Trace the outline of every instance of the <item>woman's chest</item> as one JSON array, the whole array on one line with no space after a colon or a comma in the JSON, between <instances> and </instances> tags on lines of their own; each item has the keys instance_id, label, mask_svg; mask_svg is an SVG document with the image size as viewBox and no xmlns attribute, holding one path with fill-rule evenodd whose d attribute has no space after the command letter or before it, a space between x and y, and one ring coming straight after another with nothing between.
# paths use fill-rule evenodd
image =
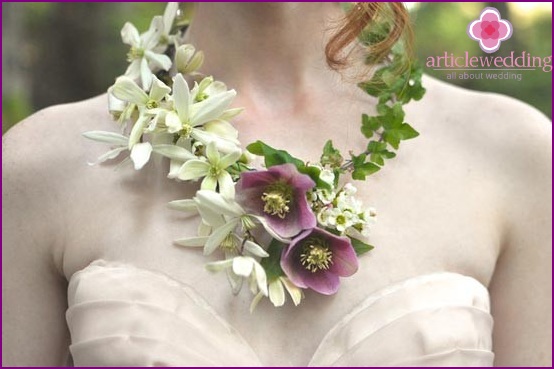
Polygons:
<instances>
[{"instance_id":1,"label":"woman's chest","mask_svg":"<svg viewBox=\"0 0 554 369\"><path fill-rule=\"evenodd\" d=\"M90 185L89 196L82 198L79 208L89 210L74 217L66 255L66 270L76 271L96 259L119 261L152 270L160 271L193 288L219 314L240 333L266 363L283 363L283 352L287 352L287 363L307 363L328 331L376 290L396 281L440 271L448 271L476 277L486 283L495 263L494 243L497 242L492 214L482 200L486 196L468 180L458 186L462 176L436 174L432 177L419 173L403 173L401 165L394 175L371 178L366 182L358 182L360 198L368 205L377 208L378 217L368 240L376 248L360 258L360 269L353 277L342 279L339 291L335 296L327 297L308 292L299 307L294 307L289 299L285 308L275 308L264 301L252 315L248 311L252 296L246 287L237 297L232 294L225 273L214 274L205 270L205 262L217 260L217 253L211 259L203 256L201 248L186 248L177 245L174 240L195 236L200 219L193 213L183 213L167 208L166 202L192 196L196 187L186 184L167 184L163 181L149 179L144 174L124 175L124 180L115 180L116 173L105 172L105 184ZM279 350L267 342L269 337L279 345ZM140 175L146 182L139 183Z\"/></svg>"}]
</instances>

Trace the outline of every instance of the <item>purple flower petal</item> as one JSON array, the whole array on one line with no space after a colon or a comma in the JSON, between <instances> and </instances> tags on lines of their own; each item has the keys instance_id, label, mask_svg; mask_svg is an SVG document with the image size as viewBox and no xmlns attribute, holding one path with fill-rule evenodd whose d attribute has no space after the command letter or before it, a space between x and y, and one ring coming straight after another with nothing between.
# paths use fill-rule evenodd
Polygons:
<instances>
[{"instance_id":1,"label":"purple flower petal","mask_svg":"<svg viewBox=\"0 0 554 369\"><path fill-rule=\"evenodd\" d=\"M301 174L293 164L284 164L271 167L266 171L243 172L236 186L237 194L237 201L249 212L264 217L271 228L282 237L287 238L295 236L303 230L316 227L316 219L306 199L306 192L316 185L309 176ZM282 186L291 192L287 205L289 207L288 211L281 216L264 211L265 203L262 196L274 185Z\"/></svg>"},{"instance_id":2,"label":"purple flower petal","mask_svg":"<svg viewBox=\"0 0 554 369\"><path fill-rule=\"evenodd\" d=\"M281 258L281 266L283 270L292 283L301 288L310 288L319 293L328 295L336 293L340 285L339 277L349 276L355 273L358 268L358 261L354 250L348 238L336 236L324 230L317 228L304 231L297 236L283 252ZM329 265L312 265L306 262L306 256L309 252L310 244L319 242L322 251L330 253L329 261Z\"/></svg>"},{"instance_id":3,"label":"purple flower petal","mask_svg":"<svg viewBox=\"0 0 554 369\"><path fill-rule=\"evenodd\" d=\"M321 294L326 295L331 295L336 293L340 287L340 283L339 276L335 274L329 273L321 273L316 276L307 276L305 280L307 287ZM314 273L308 272L312 274Z\"/></svg>"}]
</instances>

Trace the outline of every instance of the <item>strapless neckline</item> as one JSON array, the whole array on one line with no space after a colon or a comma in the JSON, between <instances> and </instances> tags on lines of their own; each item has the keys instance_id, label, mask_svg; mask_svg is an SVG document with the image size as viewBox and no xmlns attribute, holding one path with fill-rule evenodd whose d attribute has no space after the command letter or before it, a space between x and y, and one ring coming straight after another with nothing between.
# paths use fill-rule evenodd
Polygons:
<instances>
[{"instance_id":1,"label":"strapless neckline","mask_svg":"<svg viewBox=\"0 0 554 369\"><path fill-rule=\"evenodd\" d=\"M68 290L68 308L66 316L72 339L70 349L76 366L261 366L263 364L247 341L204 300L193 288L163 273L122 263L97 260L71 275ZM489 296L486 287L472 277L450 272L435 272L395 282L370 294L362 303L336 323L325 335L308 364L313 366L491 366L495 355L491 352L492 319L490 315Z\"/></svg>"}]
</instances>

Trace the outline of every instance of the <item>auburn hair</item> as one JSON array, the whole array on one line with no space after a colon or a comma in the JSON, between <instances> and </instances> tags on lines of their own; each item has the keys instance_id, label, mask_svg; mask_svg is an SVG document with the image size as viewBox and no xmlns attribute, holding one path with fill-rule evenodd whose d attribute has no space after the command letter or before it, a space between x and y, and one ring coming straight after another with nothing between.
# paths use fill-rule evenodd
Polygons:
<instances>
[{"instance_id":1,"label":"auburn hair","mask_svg":"<svg viewBox=\"0 0 554 369\"><path fill-rule=\"evenodd\" d=\"M383 61L390 53L393 46L399 41L403 41L408 56L407 60L411 59L412 30L410 24L409 13L402 3L398 2L357 2L350 10L340 22L336 32L332 35L325 48L326 61L330 68L337 71L348 67L350 64L349 58L352 51L351 45L353 45L363 31L372 27L379 22L387 22L390 27L387 37L371 45L364 45L366 55L371 55L371 59L377 63Z\"/></svg>"}]
</instances>

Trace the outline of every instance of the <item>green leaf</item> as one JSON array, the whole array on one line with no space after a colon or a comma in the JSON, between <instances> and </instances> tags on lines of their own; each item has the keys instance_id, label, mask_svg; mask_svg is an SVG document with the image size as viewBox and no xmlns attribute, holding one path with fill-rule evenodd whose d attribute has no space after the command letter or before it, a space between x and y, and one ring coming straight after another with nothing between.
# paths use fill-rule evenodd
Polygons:
<instances>
[{"instance_id":1,"label":"green leaf","mask_svg":"<svg viewBox=\"0 0 554 369\"><path fill-rule=\"evenodd\" d=\"M361 165L363 165L367 156L366 154L361 154L357 156L355 155L351 155L351 159L354 166L355 167Z\"/></svg>"},{"instance_id":2,"label":"green leaf","mask_svg":"<svg viewBox=\"0 0 554 369\"><path fill-rule=\"evenodd\" d=\"M378 98L378 104L382 105L386 105L387 102L393 99L393 94L385 92L381 94L380 94Z\"/></svg>"},{"instance_id":3,"label":"green leaf","mask_svg":"<svg viewBox=\"0 0 554 369\"><path fill-rule=\"evenodd\" d=\"M387 88L386 83L379 78L374 81L364 82L358 84L358 86L368 94L372 96L377 97Z\"/></svg>"},{"instance_id":4,"label":"green leaf","mask_svg":"<svg viewBox=\"0 0 554 369\"><path fill-rule=\"evenodd\" d=\"M367 46L370 46L379 43L383 42L388 36L391 31L391 27L390 23L386 22L374 22L370 28L366 28L360 33L359 38L360 42Z\"/></svg>"},{"instance_id":5,"label":"green leaf","mask_svg":"<svg viewBox=\"0 0 554 369\"><path fill-rule=\"evenodd\" d=\"M367 151L371 153L379 153L383 151L386 151L386 143L377 141L372 141L368 143L367 147Z\"/></svg>"},{"instance_id":6,"label":"green leaf","mask_svg":"<svg viewBox=\"0 0 554 369\"><path fill-rule=\"evenodd\" d=\"M355 251L357 256L360 256L375 248L371 245L352 237L349 237L351 241L351 243Z\"/></svg>"},{"instance_id":7,"label":"green leaf","mask_svg":"<svg viewBox=\"0 0 554 369\"><path fill-rule=\"evenodd\" d=\"M317 189L318 188L322 188L330 190L332 189L331 185L326 182L322 181L320 178L321 171L318 167L303 165L297 168L300 173L308 175L316 184Z\"/></svg>"},{"instance_id":8,"label":"green leaf","mask_svg":"<svg viewBox=\"0 0 554 369\"><path fill-rule=\"evenodd\" d=\"M369 125L367 121L363 121L362 123L361 130L362 134L368 139L372 137L374 133L374 131Z\"/></svg>"},{"instance_id":9,"label":"green leaf","mask_svg":"<svg viewBox=\"0 0 554 369\"><path fill-rule=\"evenodd\" d=\"M401 103L395 103L390 111L392 123L393 123L393 127L398 127L403 123L405 116Z\"/></svg>"},{"instance_id":10,"label":"green leaf","mask_svg":"<svg viewBox=\"0 0 554 369\"><path fill-rule=\"evenodd\" d=\"M352 178L355 180L365 180L366 177L380 170L382 168L377 165L371 162L367 162L359 165L354 165L354 170L352 173Z\"/></svg>"},{"instance_id":11,"label":"green leaf","mask_svg":"<svg viewBox=\"0 0 554 369\"><path fill-rule=\"evenodd\" d=\"M379 153L372 153L370 156L370 158L371 162L375 163L380 166L384 166L384 160L381 154Z\"/></svg>"},{"instance_id":12,"label":"green leaf","mask_svg":"<svg viewBox=\"0 0 554 369\"><path fill-rule=\"evenodd\" d=\"M416 137L420 134L412 127L407 123L403 123L399 130L398 130L401 134L403 140L411 139Z\"/></svg>"},{"instance_id":13,"label":"green leaf","mask_svg":"<svg viewBox=\"0 0 554 369\"><path fill-rule=\"evenodd\" d=\"M412 65L410 71L406 75L406 82L401 91L397 91L398 98L402 103L406 104L412 99L417 101L422 98L426 91L421 82L422 76L422 69L417 62Z\"/></svg>"},{"instance_id":14,"label":"green leaf","mask_svg":"<svg viewBox=\"0 0 554 369\"><path fill-rule=\"evenodd\" d=\"M390 144L394 149L398 150L401 139L401 136L398 130L393 129L384 132L383 137L384 141Z\"/></svg>"},{"instance_id":15,"label":"green leaf","mask_svg":"<svg viewBox=\"0 0 554 369\"><path fill-rule=\"evenodd\" d=\"M385 84L390 88L394 84L398 81L397 77L394 73L389 70L385 70L385 71L382 75L382 79Z\"/></svg>"},{"instance_id":16,"label":"green leaf","mask_svg":"<svg viewBox=\"0 0 554 369\"><path fill-rule=\"evenodd\" d=\"M386 115L386 114L390 108L387 104L383 103L378 103L376 109L378 114L381 115Z\"/></svg>"},{"instance_id":17,"label":"green leaf","mask_svg":"<svg viewBox=\"0 0 554 369\"><path fill-rule=\"evenodd\" d=\"M323 153L320 159L320 163L323 165L328 165L333 168L337 168L341 166L344 160L338 149L334 148L332 140L328 140L325 144L323 149Z\"/></svg>"},{"instance_id":18,"label":"green leaf","mask_svg":"<svg viewBox=\"0 0 554 369\"><path fill-rule=\"evenodd\" d=\"M283 247L286 245L274 239L273 238L267 250L269 256L261 259L260 264L265 269L268 281L271 281L279 277L285 275L280 265L280 261Z\"/></svg>"},{"instance_id":19,"label":"green leaf","mask_svg":"<svg viewBox=\"0 0 554 369\"><path fill-rule=\"evenodd\" d=\"M361 131L364 135L367 138L371 138L376 131L382 126L382 121L381 117L377 116L378 117L370 117L366 114L363 114L362 118L362 122Z\"/></svg>"},{"instance_id":20,"label":"green leaf","mask_svg":"<svg viewBox=\"0 0 554 369\"><path fill-rule=\"evenodd\" d=\"M247 146L247 150L253 154L259 156L263 156L265 160L265 164L268 168L272 166L288 163L292 163L298 168L304 166L303 161L292 156L288 152L284 150L279 150L275 149L261 141L257 141Z\"/></svg>"},{"instance_id":21,"label":"green leaf","mask_svg":"<svg viewBox=\"0 0 554 369\"><path fill-rule=\"evenodd\" d=\"M333 171L335 177L333 185L335 186L333 187L338 187L339 182L341 173L342 174L343 172L344 174L344 170L339 168L335 168Z\"/></svg>"}]
</instances>

